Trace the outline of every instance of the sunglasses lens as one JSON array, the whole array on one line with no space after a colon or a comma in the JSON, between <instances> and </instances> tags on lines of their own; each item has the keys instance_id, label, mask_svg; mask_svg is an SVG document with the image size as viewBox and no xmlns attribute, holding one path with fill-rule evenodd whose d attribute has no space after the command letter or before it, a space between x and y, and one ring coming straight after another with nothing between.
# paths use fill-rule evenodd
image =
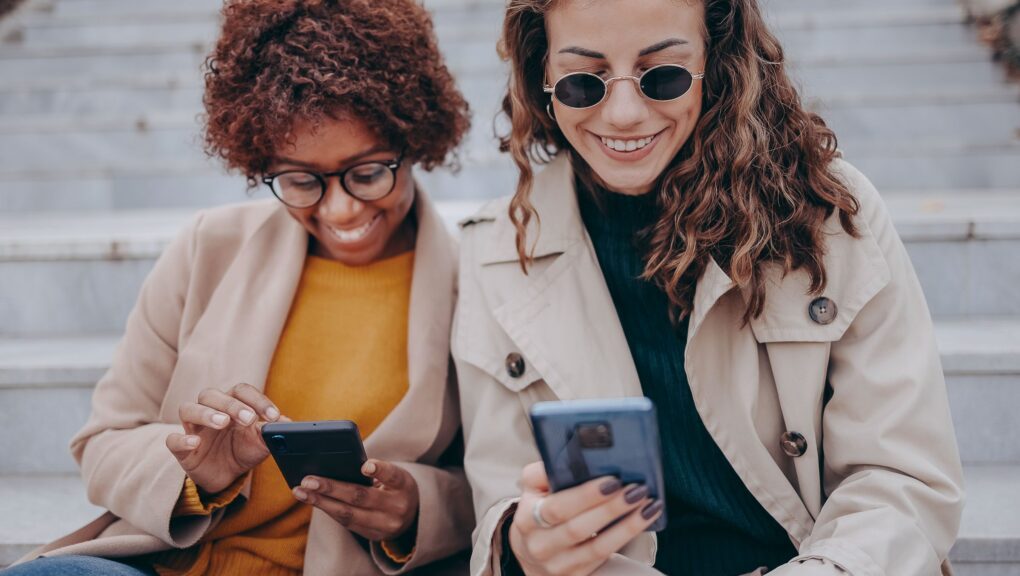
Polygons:
<instances>
[{"instance_id":1,"label":"sunglasses lens","mask_svg":"<svg viewBox=\"0 0 1020 576\"><path fill-rule=\"evenodd\" d=\"M604 96L606 88L604 83L599 77L584 73L576 73L564 76L555 85L554 91L557 100L564 105L573 108L587 108L600 102Z\"/></svg>"},{"instance_id":2,"label":"sunglasses lens","mask_svg":"<svg viewBox=\"0 0 1020 576\"><path fill-rule=\"evenodd\" d=\"M691 88L693 77L689 71L679 66L665 65L650 70L641 77L641 91L650 99L661 101L673 100L682 96Z\"/></svg>"}]
</instances>

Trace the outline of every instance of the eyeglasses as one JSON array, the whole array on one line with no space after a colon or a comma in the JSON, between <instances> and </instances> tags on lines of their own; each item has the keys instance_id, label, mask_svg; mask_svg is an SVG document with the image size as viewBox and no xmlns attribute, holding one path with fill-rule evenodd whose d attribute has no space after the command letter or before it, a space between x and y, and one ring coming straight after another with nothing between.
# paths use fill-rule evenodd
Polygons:
<instances>
[{"instance_id":1,"label":"eyeglasses","mask_svg":"<svg viewBox=\"0 0 1020 576\"><path fill-rule=\"evenodd\" d=\"M571 108L580 109L590 108L599 104L606 98L611 83L620 80L633 80L637 83L642 94L648 99L661 102L675 100L685 95L690 89L694 80L704 79L704 74L693 74L683 66L672 64L665 64L650 68L639 76L618 76L603 80L600 76L586 72L577 72L564 75L551 86L547 85L543 87L544 92L553 94L560 103Z\"/></svg>"},{"instance_id":2,"label":"eyeglasses","mask_svg":"<svg viewBox=\"0 0 1020 576\"><path fill-rule=\"evenodd\" d=\"M334 176L338 177L343 188L351 196L363 201L374 201L384 198L394 189L396 181L396 173L403 159L403 154L395 159L387 162L374 161L357 164L341 171L322 174L306 171L286 171L267 175L262 178L262 182L269 186L275 196L287 206L300 209L312 207L320 202L327 190L327 179Z\"/></svg>"}]
</instances>

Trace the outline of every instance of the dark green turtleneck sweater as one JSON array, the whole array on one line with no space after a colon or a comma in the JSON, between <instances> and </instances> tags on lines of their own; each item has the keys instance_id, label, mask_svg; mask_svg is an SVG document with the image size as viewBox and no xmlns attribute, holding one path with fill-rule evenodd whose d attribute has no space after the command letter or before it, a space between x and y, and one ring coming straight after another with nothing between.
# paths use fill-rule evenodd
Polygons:
<instances>
[{"instance_id":1,"label":"dark green turtleneck sweater","mask_svg":"<svg viewBox=\"0 0 1020 576\"><path fill-rule=\"evenodd\" d=\"M623 328L644 394L656 404L662 445L668 526L660 535L656 568L668 576L737 576L763 566L773 569L797 555L785 531L762 507L748 491L706 429L695 406L685 370L684 354L687 337L687 320L675 326L671 323L667 296L652 283L639 279L644 267L642 257L635 244L635 234L656 216L652 195L636 197L598 191L599 204L578 184L581 212ZM705 385L727 385L722 381Z\"/></svg>"}]
</instances>

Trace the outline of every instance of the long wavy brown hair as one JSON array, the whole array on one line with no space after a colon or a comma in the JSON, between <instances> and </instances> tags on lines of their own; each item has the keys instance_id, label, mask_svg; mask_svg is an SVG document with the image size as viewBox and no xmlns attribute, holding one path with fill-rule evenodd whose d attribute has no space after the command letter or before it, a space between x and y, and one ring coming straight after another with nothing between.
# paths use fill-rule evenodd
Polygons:
<instances>
[{"instance_id":1,"label":"long wavy brown hair","mask_svg":"<svg viewBox=\"0 0 1020 576\"><path fill-rule=\"evenodd\" d=\"M765 303L767 266L779 264L784 274L803 268L810 276L812 293L821 293L826 285L823 227L825 220L836 210L843 230L854 237L858 234L852 219L860 207L844 183L831 172L830 163L838 156L836 137L819 116L804 109L797 91L786 72L782 47L765 23L756 0L704 0L707 63L701 115L694 132L661 176L655 190L659 219L639 236L645 251L644 278L655 282L668 296L676 320L691 314L696 283L713 257L750 296L744 321L761 315ZM517 249L524 272L532 261L526 239L529 222L538 215L529 199L534 177L531 163L544 164L561 151L570 152L575 170L583 174L588 168L570 147L554 120L545 111L550 98L543 91L548 45L544 16L559 0L511 0L507 9L499 48L501 56L511 64L511 77L502 108L510 121L510 133L501 138L501 151L510 152L521 174L508 212L517 230Z\"/></svg>"}]
</instances>

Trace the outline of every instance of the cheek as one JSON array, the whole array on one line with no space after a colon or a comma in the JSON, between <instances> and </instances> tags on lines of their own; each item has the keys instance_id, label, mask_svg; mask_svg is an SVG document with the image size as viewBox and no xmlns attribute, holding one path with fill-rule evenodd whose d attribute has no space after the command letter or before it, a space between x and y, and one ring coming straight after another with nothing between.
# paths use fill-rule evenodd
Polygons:
<instances>
[{"instance_id":1,"label":"cheek","mask_svg":"<svg viewBox=\"0 0 1020 576\"><path fill-rule=\"evenodd\" d=\"M415 192L413 179L408 171L407 173L402 172L399 176L393 192L385 200L379 207L386 212L394 223L402 221L404 216L408 213L414 201Z\"/></svg>"}]
</instances>

